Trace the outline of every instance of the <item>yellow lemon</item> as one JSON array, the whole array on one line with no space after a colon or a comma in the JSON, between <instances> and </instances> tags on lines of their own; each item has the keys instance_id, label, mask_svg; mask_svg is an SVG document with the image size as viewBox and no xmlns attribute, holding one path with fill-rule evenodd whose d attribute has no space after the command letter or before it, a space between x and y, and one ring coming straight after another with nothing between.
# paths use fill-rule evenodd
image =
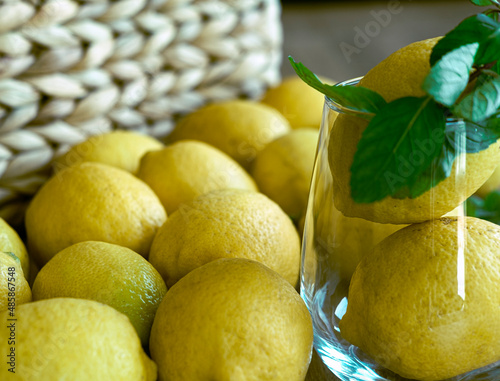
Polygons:
<instances>
[{"instance_id":1,"label":"yellow lemon","mask_svg":"<svg viewBox=\"0 0 500 381\"><path fill-rule=\"evenodd\" d=\"M492 144L489 148L480 152L466 155L466 176L456 176L456 159L449 177L417 198L398 199L391 197L372 203L355 203L351 197L350 181L351 177L350 169L359 140L368 123L365 119L345 114L338 116L331 130L328 149L330 168L333 178L335 206L347 217L357 217L381 223L402 224L421 222L442 216L456 207L476 191L491 175L500 159L499 143ZM420 96L424 94L421 85L430 68L429 59L433 47L438 40L437 38L411 44L394 53L367 73L359 84L379 92L388 101L405 96ZM425 155L425 146L434 142L430 141L422 145L418 151Z\"/></svg>"},{"instance_id":2,"label":"yellow lemon","mask_svg":"<svg viewBox=\"0 0 500 381\"><path fill-rule=\"evenodd\" d=\"M44 264L58 252L75 243L91 240L103 241L127 247L147 258L151 243L156 232L166 219L166 213L160 201L148 185L126 171L99 163L85 162L68 168L58 173L46 182L33 198L26 213L26 227L29 251L40 265Z\"/></svg>"},{"instance_id":3,"label":"yellow lemon","mask_svg":"<svg viewBox=\"0 0 500 381\"><path fill-rule=\"evenodd\" d=\"M16 308L16 322L6 321L9 317L7 311L0 314L0 353L3 361L2 369L6 368L7 380L38 381L68 380L77 381L107 381L111 380L132 381L142 380L153 381L157 379L157 366L144 352L136 332L127 317L109 306L93 301L68 298L56 298L21 305ZM9 343L14 334L14 343Z\"/></svg>"},{"instance_id":4,"label":"yellow lemon","mask_svg":"<svg viewBox=\"0 0 500 381\"><path fill-rule=\"evenodd\" d=\"M381 224L359 218L346 217L334 207L333 190L326 176L316 176L313 184L314 193L311 198L311 204L299 225L299 231L303 231L304 237L303 241L306 246L303 250L316 252L316 257L324 259L335 272L335 277L339 277L344 280L349 281L356 267L363 257L369 254L375 245L394 232L400 229L405 225ZM304 229L306 220L307 216L307 223Z\"/></svg>"},{"instance_id":5,"label":"yellow lemon","mask_svg":"<svg viewBox=\"0 0 500 381\"><path fill-rule=\"evenodd\" d=\"M268 89L261 100L261 102L275 108L285 116L293 129L304 127L309 127L319 129L321 122L322 114L324 103L324 95L314 89L308 85L297 76L286 77L279 85ZM329 79L321 78L324 83L334 84L336 82Z\"/></svg>"},{"instance_id":6,"label":"yellow lemon","mask_svg":"<svg viewBox=\"0 0 500 381\"><path fill-rule=\"evenodd\" d=\"M202 195L172 214L167 221L159 230L152 244L149 260L160 273L169 287L191 271L204 264L217 259L239 257L257 260L276 271L295 286L298 280L300 260L300 241L293 223L278 205L261 193L242 190L219 190Z\"/></svg>"},{"instance_id":7,"label":"yellow lemon","mask_svg":"<svg viewBox=\"0 0 500 381\"><path fill-rule=\"evenodd\" d=\"M92 136L85 141L72 147L69 151L56 159L53 164L54 170L59 171L73 165L85 162L97 162L113 166L135 174L139 166L139 162L142 156L147 152L160 149L165 145L158 140L149 136L135 132L129 131L118 130L111 132Z\"/></svg>"},{"instance_id":8,"label":"yellow lemon","mask_svg":"<svg viewBox=\"0 0 500 381\"><path fill-rule=\"evenodd\" d=\"M150 342L151 355L159 367L159 380L180 381L230 380L235 381L251 380L260 381L302 381L305 377L311 355L313 335L311 318L305 304L292 286L276 273L258 262L238 258L217 260L194 270L172 287L161 303L154 321Z\"/></svg>"},{"instance_id":9,"label":"yellow lemon","mask_svg":"<svg viewBox=\"0 0 500 381\"><path fill-rule=\"evenodd\" d=\"M321 219L327 216L323 213L318 216L316 228L320 228L320 236L326 245L323 248L327 250L329 255L327 257L333 266L340 266L340 273L343 279L350 279L361 259L370 253L374 246L393 233L405 226L403 225L381 224L359 218L350 218L345 216L332 206L330 219L328 224L322 224Z\"/></svg>"},{"instance_id":10,"label":"yellow lemon","mask_svg":"<svg viewBox=\"0 0 500 381\"><path fill-rule=\"evenodd\" d=\"M293 220L298 221L305 211L307 204L309 189L318 139L318 131L311 128L300 128L274 140L258 153L252 167L251 172L261 192L265 194L279 205Z\"/></svg>"},{"instance_id":11,"label":"yellow lemon","mask_svg":"<svg viewBox=\"0 0 500 381\"><path fill-rule=\"evenodd\" d=\"M221 150L233 158L244 168L248 169L258 152L264 148L266 144L290 130L289 122L276 109L258 102L246 100L231 100L207 105L185 116L176 126L168 138L171 142L188 139L201 140Z\"/></svg>"},{"instance_id":12,"label":"yellow lemon","mask_svg":"<svg viewBox=\"0 0 500 381\"><path fill-rule=\"evenodd\" d=\"M29 276L30 270L30 260L25 246L18 234L4 219L0 218L0 252L10 252L14 254L20 260L22 268L26 278Z\"/></svg>"},{"instance_id":13,"label":"yellow lemon","mask_svg":"<svg viewBox=\"0 0 500 381\"><path fill-rule=\"evenodd\" d=\"M235 161L230 157L216 148L200 141L184 140L168 146L161 150L148 153L142 158L137 176L149 185L159 197L168 214L172 213L182 204L191 201L198 196L213 190L222 189L245 189L257 191L255 183L248 173Z\"/></svg>"},{"instance_id":14,"label":"yellow lemon","mask_svg":"<svg viewBox=\"0 0 500 381\"><path fill-rule=\"evenodd\" d=\"M94 241L86 241L71 246L56 254L40 271L35 280L32 291L34 300L62 297L79 298L94 300L111 306L128 317L136 330L144 347L148 343L151 326L158 306L167 291L165 284L160 275L148 261L138 254L127 248L112 244Z\"/></svg>"},{"instance_id":15,"label":"yellow lemon","mask_svg":"<svg viewBox=\"0 0 500 381\"><path fill-rule=\"evenodd\" d=\"M7 311L14 317L17 306L26 303L31 302L32 298L32 293L27 280L25 278L20 261L13 253L0 252L0 312Z\"/></svg>"},{"instance_id":16,"label":"yellow lemon","mask_svg":"<svg viewBox=\"0 0 500 381\"><path fill-rule=\"evenodd\" d=\"M355 271L350 284L347 310L340 323L341 334L347 340L360 348L382 365L404 377L426 381L447 379L500 360L500 321L499 317L500 295L500 227L487 221L470 217L446 217L408 226L391 235L374 248L373 252L363 258ZM459 239L461 231L465 231L462 244Z\"/></svg>"}]
</instances>

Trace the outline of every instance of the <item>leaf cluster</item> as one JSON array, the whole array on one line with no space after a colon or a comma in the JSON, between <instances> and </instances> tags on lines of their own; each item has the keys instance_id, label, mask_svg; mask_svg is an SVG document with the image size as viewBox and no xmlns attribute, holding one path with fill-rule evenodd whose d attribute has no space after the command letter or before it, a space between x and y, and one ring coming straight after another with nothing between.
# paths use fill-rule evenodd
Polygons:
<instances>
[{"instance_id":1,"label":"leaf cluster","mask_svg":"<svg viewBox=\"0 0 500 381\"><path fill-rule=\"evenodd\" d=\"M495 7L465 19L459 25L444 36L435 46L430 57L430 71L421 86L427 95L420 97L404 97L388 103L375 91L359 86L336 86L322 83L317 76L303 65L288 57L296 73L308 84L341 106L362 114L369 122L358 144L351 169L351 195L356 203L369 203L381 200L388 196L399 198L416 198L450 176L454 160L462 153L473 153L486 149L500 138L500 24L498 17L500 10L500 2L496 0L471 0L475 5Z\"/></svg>"}]
</instances>

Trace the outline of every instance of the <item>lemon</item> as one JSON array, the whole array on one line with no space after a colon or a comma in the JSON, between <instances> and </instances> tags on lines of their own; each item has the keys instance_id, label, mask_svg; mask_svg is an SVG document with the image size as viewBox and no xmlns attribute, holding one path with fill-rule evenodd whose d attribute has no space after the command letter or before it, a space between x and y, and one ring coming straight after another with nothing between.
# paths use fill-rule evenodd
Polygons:
<instances>
[{"instance_id":1,"label":"lemon","mask_svg":"<svg viewBox=\"0 0 500 381\"><path fill-rule=\"evenodd\" d=\"M308 246L302 250L315 251L317 257L322 258L328 263L327 267L334 270L336 277L349 281L358 264L364 256L369 254L375 245L394 232L404 227L404 225L381 224L359 218L351 218L345 216L335 208L333 200L333 191L325 176L315 176L314 193L311 199L311 206L300 222L298 228L304 234L303 243ZM305 229L306 220L307 216L307 224ZM310 266L314 264L306 264Z\"/></svg>"},{"instance_id":2,"label":"lemon","mask_svg":"<svg viewBox=\"0 0 500 381\"><path fill-rule=\"evenodd\" d=\"M135 174L139 166L139 162L142 156L147 152L160 149L164 146L160 141L152 137L139 133L130 131L116 130L117 131L92 136L85 141L70 148L69 151L54 160L53 166L55 171L59 171L73 165L85 162L97 162L110 165L127 171Z\"/></svg>"},{"instance_id":3,"label":"lemon","mask_svg":"<svg viewBox=\"0 0 500 381\"><path fill-rule=\"evenodd\" d=\"M200 196L188 204L174 212L159 230L151 247L149 260L160 273L169 287L195 268L216 259L237 257L257 260L276 271L294 286L298 282L300 259L300 241L293 223L277 204L261 193L242 190L219 190Z\"/></svg>"},{"instance_id":4,"label":"lemon","mask_svg":"<svg viewBox=\"0 0 500 381\"><path fill-rule=\"evenodd\" d=\"M160 275L147 260L138 254L127 248L112 244L94 241L86 241L68 247L57 254L41 269L36 278L32 289L34 300L62 297L79 298L93 300L109 305L128 317L136 330L144 347L148 343L151 326L157 309L161 300L167 291L165 284Z\"/></svg>"},{"instance_id":5,"label":"lemon","mask_svg":"<svg viewBox=\"0 0 500 381\"><path fill-rule=\"evenodd\" d=\"M264 148L266 144L290 130L289 122L276 109L258 102L247 100L231 100L208 105L186 115L176 126L168 138L171 142L188 139L201 140L223 151L239 163L243 168L248 169L258 152Z\"/></svg>"},{"instance_id":6,"label":"lemon","mask_svg":"<svg viewBox=\"0 0 500 381\"><path fill-rule=\"evenodd\" d=\"M44 264L58 252L75 243L91 240L108 242L127 247L147 258L151 243L156 232L166 219L166 213L159 199L145 183L126 171L103 164L91 162L85 162L68 168L58 173L46 182L33 198L26 212L26 227L29 251L40 266Z\"/></svg>"},{"instance_id":7,"label":"lemon","mask_svg":"<svg viewBox=\"0 0 500 381\"><path fill-rule=\"evenodd\" d=\"M496 190L500 190L500 166L497 166L493 173L488 179L476 192L477 195L484 198L485 197L491 192Z\"/></svg>"},{"instance_id":8,"label":"lemon","mask_svg":"<svg viewBox=\"0 0 500 381\"><path fill-rule=\"evenodd\" d=\"M304 127L309 127L319 129L321 124L322 112L324 104L324 96L319 92L308 85L297 76L292 76L284 79L281 83L274 87L268 89L261 100L261 102L275 108L285 116L293 129ZM330 79L320 78L325 83L334 84L335 82Z\"/></svg>"},{"instance_id":9,"label":"lemon","mask_svg":"<svg viewBox=\"0 0 500 381\"><path fill-rule=\"evenodd\" d=\"M279 205L294 220L298 221L305 211L307 204L309 189L314 163L319 132L311 128L299 128L274 140L258 153L253 165L251 172L261 192L265 194Z\"/></svg>"},{"instance_id":10,"label":"lemon","mask_svg":"<svg viewBox=\"0 0 500 381\"><path fill-rule=\"evenodd\" d=\"M20 260L23 271L26 277L28 277L30 270L30 259L27 252L26 248L22 240L17 233L4 219L0 218L0 252L10 252L14 254Z\"/></svg>"},{"instance_id":11,"label":"lemon","mask_svg":"<svg viewBox=\"0 0 500 381\"><path fill-rule=\"evenodd\" d=\"M168 146L161 150L147 153L142 158L137 176L149 185L159 197L168 214L174 212L181 204L186 203L203 194L213 190L222 189L245 189L257 191L256 184L250 176L239 164L226 154L214 147L200 141L184 140Z\"/></svg>"},{"instance_id":12,"label":"lemon","mask_svg":"<svg viewBox=\"0 0 500 381\"><path fill-rule=\"evenodd\" d=\"M349 342L359 347L382 365L406 378L430 381L447 379L500 360L500 321L499 317L500 293L500 227L489 222L471 217L447 217L408 226L391 235L375 247L374 251L362 259L351 280L347 310L340 323L341 334ZM458 237L465 231L463 241Z\"/></svg>"},{"instance_id":13,"label":"lemon","mask_svg":"<svg viewBox=\"0 0 500 381\"><path fill-rule=\"evenodd\" d=\"M0 312L8 310L13 313L15 313L15 309L21 304L31 302L32 298L32 293L27 280L25 278L20 261L13 253L0 252Z\"/></svg>"},{"instance_id":14,"label":"lemon","mask_svg":"<svg viewBox=\"0 0 500 381\"><path fill-rule=\"evenodd\" d=\"M217 260L194 270L172 287L161 303L154 321L150 343L151 356L159 366L159 380L180 381L230 380L235 381L302 381L305 377L311 355L313 335L311 318L305 304L292 286L275 272L255 261L238 258Z\"/></svg>"},{"instance_id":15,"label":"lemon","mask_svg":"<svg viewBox=\"0 0 500 381\"><path fill-rule=\"evenodd\" d=\"M16 309L16 322L6 321L9 317L6 311L0 314L0 350L3 360L2 368L14 366L15 373L8 373L7 380L38 381L68 380L77 381L107 381L111 380L134 381L140 380L153 381L157 379L157 366L144 352L137 334L127 317L109 306L93 301L68 298L56 298L19 305ZM15 343L9 345L9 340L12 336L11 331L15 336Z\"/></svg>"},{"instance_id":16,"label":"lemon","mask_svg":"<svg viewBox=\"0 0 500 381\"><path fill-rule=\"evenodd\" d=\"M332 127L328 148L330 169L333 178L335 206L346 216L362 218L380 223L403 224L421 222L440 217L452 210L476 191L491 175L500 159L500 146L498 141L487 149L476 153L466 154L466 176L456 176L457 159L455 160L449 177L420 196L413 199L408 198L400 199L389 197L373 203L355 203L351 197L350 181L351 177L350 170L357 145L368 123L365 119L345 114L338 116ZM367 73L359 84L378 92L388 101L405 96L420 96L424 94L421 85L430 68L429 59L433 47L438 39L436 38L411 44L394 53Z\"/></svg>"},{"instance_id":17,"label":"lemon","mask_svg":"<svg viewBox=\"0 0 500 381\"><path fill-rule=\"evenodd\" d=\"M359 218L350 218L345 216L333 207L331 209L331 215L327 224L322 224L321 219L326 217L326 214L321 213L318 218L316 227L320 229L320 235L327 245L329 253L328 259L332 264L332 266L339 266L341 277L345 279L350 279L361 259L370 253L374 246L393 233L405 226L403 225L381 224Z\"/></svg>"}]
</instances>

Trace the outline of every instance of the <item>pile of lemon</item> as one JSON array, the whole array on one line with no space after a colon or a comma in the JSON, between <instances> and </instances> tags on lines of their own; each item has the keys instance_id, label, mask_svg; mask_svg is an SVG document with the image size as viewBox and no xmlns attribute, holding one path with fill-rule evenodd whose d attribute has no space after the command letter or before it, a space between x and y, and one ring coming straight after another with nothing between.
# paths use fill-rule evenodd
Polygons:
<instances>
[{"instance_id":1,"label":"pile of lemon","mask_svg":"<svg viewBox=\"0 0 500 381\"><path fill-rule=\"evenodd\" d=\"M296 226L305 210L318 136L323 98L295 77L270 90L262 101L232 100L208 105L184 117L165 142L135 132L117 131L91 137L55 160L53 175L33 197L25 216L26 245L6 222L0 219L0 352L3 356L0 371L1 380L190 380L304 380L312 353L312 324L308 310L297 292L300 262L300 236ZM310 116L289 100L297 101L297 95L311 104Z\"/></svg>"}]
</instances>

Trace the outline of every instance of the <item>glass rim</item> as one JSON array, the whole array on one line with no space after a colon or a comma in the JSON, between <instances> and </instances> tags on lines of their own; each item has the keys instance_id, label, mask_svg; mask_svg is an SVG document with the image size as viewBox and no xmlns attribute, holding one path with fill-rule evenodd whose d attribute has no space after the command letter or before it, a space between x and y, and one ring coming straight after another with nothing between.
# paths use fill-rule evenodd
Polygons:
<instances>
[{"instance_id":1,"label":"glass rim","mask_svg":"<svg viewBox=\"0 0 500 381\"><path fill-rule=\"evenodd\" d=\"M329 108L335 111L340 113L349 114L355 116L366 116L371 117L376 114L361 111L353 109L349 107L341 105L332 99L325 95L324 97L325 101ZM361 80L364 76L359 76L361 77L357 77L339 82L333 85L336 86L356 86Z\"/></svg>"},{"instance_id":2,"label":"glass rim","mask_svg":"<svg viewBox=\"0 0 500 381\"><path fill-rule=\"evenodd\" d=\"M361 111L342 105L325 95L324 97L325 103L330 109L339 113L348 114L354 116L360 116L366 118L366 117L371 118L376 114L367 112ZM361 80L364 76L360 76L354 78L342 81L333 85L335 86L356 86ZM446 117L446 123L457 123L464 122L464 119L457 117Z\"/></svg>"}]
</instances>

